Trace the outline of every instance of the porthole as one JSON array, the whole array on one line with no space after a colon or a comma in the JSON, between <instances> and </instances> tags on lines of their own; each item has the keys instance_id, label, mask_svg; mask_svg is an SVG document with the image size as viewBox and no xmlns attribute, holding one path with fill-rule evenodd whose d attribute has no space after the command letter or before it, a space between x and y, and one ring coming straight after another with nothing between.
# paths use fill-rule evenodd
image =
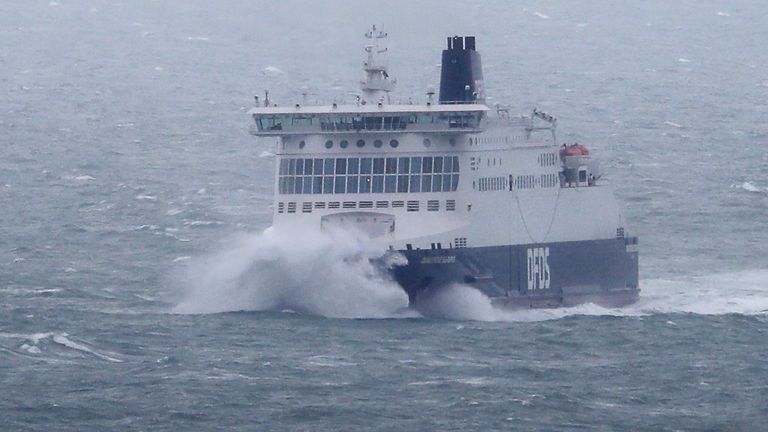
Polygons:
<instances>
[{"instance_id":1,"label":"porthole","mask_svg":"<svg viewBox=\"0 0 768 432\"><path fill-rule=\"evenodd\" d=\"M456 145L456 141L455 138L450 138L449 140L449 144L453 147L457 146Z\"/></svg>"},{"instance_id":2,"label":"porthole","mask_svg":"<svg viewBox=\"0 0 768 432\"><path fill-rule=\"evenodd\" d=\"M376 139L373 144L375 148L381 148L383 144L382 140Z\"/></svg>"},{"instance_id":3,"label":"porthole","mask_svg":"<svg viewBox=\"0 0 768 432\"><path fill-rule=\"evenodd\" d=\"M398 140L394 139L390 141L390 146L393 148L395 148L399 146L399 144Z\"/></svg>"},{"instance_id":4,"label":"porthole","mask_svg":"<svg viewBox=\"0 0 768 432\"><path fill-rule=\"evenodd\" d=\"M332 140L328 140L327 142L326 140L325 147L328 149L332 148L333 144L333 142Z\"/></svg>"},{"instance_id":5,"label":"porthole","mask_svg":"<svg viewBox=\"0 0 768 432\"><path fill-rule=\"evenodd\" d=\"M302 149L304 148L306 144L304 140L301 140L299 143L299 148Z\"/></svg>"},{"instance_id":6,"label":"porthole","mask_svg":"<svg viewBox=\"0 0 768 432\"><path fill-rule=\"evenodd\" d=\"M359 148L361 148L365 146L365 141L361 139L356 142L356 146Z\"/></svg>"},{"instance_id":7,"label":"porthole","mask_svg":"<svg viewBox=\"0 0 768 432\"><path fill-rule=\"evenodd\" d=\"M426 147L430 147L431 145L431 140L427 138L426 137L423 141L423 145Z\"/></svg>"},{"instance_id":8,"label":"porthole","mask_svg":"<svg viewBox=\"0 0 768 432\"><path fill-rule=\"evenodd\" d=\"M341 142L340 140L339 146L342 148L347 148L349 144L347 140L342 140Z\"/></svg>"}]
</instances>

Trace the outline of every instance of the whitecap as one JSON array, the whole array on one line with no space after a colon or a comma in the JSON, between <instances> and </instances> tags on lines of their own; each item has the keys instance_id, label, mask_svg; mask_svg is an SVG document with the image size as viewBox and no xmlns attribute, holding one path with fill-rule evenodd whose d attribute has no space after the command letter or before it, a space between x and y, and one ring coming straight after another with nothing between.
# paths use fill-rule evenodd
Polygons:
<instances>
[{"instance_id":1,"label":"whitecap","mask_svg":"<svg viewBox=\"0 0 768 432\"><path fill-rule=\"evenodd\" d=\"M691 60L684 58L680 58L679 57L678 62L683 63L690 63L691 61Z\"/></svg>"},{"instance_id":2,"label":"whitecap","mask_svg":"<svg viewBox=\"0 0 768 432\"><path fill-rule=\"evenodd\" d=\"M185 226L192 227L204 227L222 225L222 223L217 221L202 221L197 220L193 221L189 221L184 223Z\"/></svg>"},{"instance_id":3,"label":"whitecap","mask_svg":"<svg viewBox=\"0 0 768 432\"><path fill-rule=\"evenodd\" d=\"M95 180L95 178L89 175L81 175L83 176L78 176L74 177L74 180L83 181L88 181Z\"/></svg>"},{"instance_id":4,"label":"whitecap","mask_svg":"<svg viewBox=\"0 0 768 432\"><path fill-rule=\"evenodd\" d=\"M152 225L147 224L139 226L138 226L134 228L134 230L139 231L147 230L152 231L154 231L158 229L158 226L156 225Z\"/></svg>"},{"instance_id":5,"label":"whitecap","mask_svg":"<svg viewBox=\"0 0 768 432\"><path fill-rule=\"evenodd\" d=\"M188 41L208 41L209 39L209 37L197 36L190 36L186 37L187 42Z\"/></svg>"},{"instance_id":6,"label":"whitecap","mask_svg":"<svg viewBox=\"0 0 768 432\"><path fill-rule=\"evenodd\" d=\"M178 262L185 261L191 259L191 257L189 256L180 256L173 259L173 262Z\"/></svg>"},{"instance_id":7,"label":"whitecap","mask_svg":"<svg viewBox=\"0 0 768 432\"><path fill-rule=\"evenodd\" d=\"M669 121L665 121L664 124L673 127L678 128L682 128L682 125Z\"/></svg>"},{"instance_id":8,"label":"whitecap","mask_svg":"<svg viewBox=\"0 0 768 432\"><path fill-rule=\"evenodd\" d=\"M27 344L21 344L20 349L27 352L27 353L34 354L40 354L41 350L36 346Z\"/></svg>"},{"instance_id":9,"label":"whitecap","mask_svg":"<svg viewBox=\"0 0 768 432\"><path fill-rule=\"evenodd\" d=\"M134 198L141 201L157 201L157 197L149 195L138 195Z\"/></svg>"},{"instance_id":10,"label":"whitecap","mask_svg":"<svg viewBox=\"0 0 768 432\"><path fill-rule=\"evenodd\" d=\"M170 216L174 216L179 214L183 212L182 210L178 209L170 209L166 211L166 215Z\"/></svg>"},{"instance_id":11,"label":"whitecap","mask_svg":"<svg viewBox=\"0 0 768 432\"><path fill-rule=\"evenodd\" d=\"M264 150L266 151L262 151L259 156L261 158L272 158L276 156L275 153L268 151Z\"/></svg>"},{"instance_id":12,"label":"whitecap","mask_svg":"<svg viewBox=\"0 0 768 432\"><path fill-rule=\"evenodd\" d=\"M731 16L730 13L722 11L718 11L717 14L719 16L725 17L729 17Z\"/></svg>"},{"instance_id":13,"label":"whitecap","mask_svg":"<svg viewBox=\"0 0 768 432\"><path fill-rule=\"evenodd\" d=\"M40 294L52 294L57 293L62 291L62 289L58 288L46 288L48 289L43 289L35 290L35 293Z\"/></svg>"},{"instance_id":14,"label":"whitecap","mask_svg":"<svg viewBox=\"0 0 768 432\"><path fill-rule=\"evenodd\" d=\"M749 192L761 192L761 189L756 186L753 183L746 181L739 186L743 189Z\"/></svg>"},{"instance_id":15,"label":"whitecap","mask_svg":"<svg viewBox=\"0 0 768 432\"><path fill-rule=\"evenodd\" d=\"M71 349L87 353L92 355L100 359L108 361L120 363L124 361L98 352L90 348L83 344L73 341L68 338L66 333L61 334L57 334L53 336L52 340L56 343Z\"/></svg>"},{"instance_id":16,"label":"whitecap","mask_svg":"<svg viewBox=\"0 0 768 432\"><path fill-rule=\"evenodd\" d=\"M283 71L277 67L273 66L266 66L262 71L263 74L267 76L272 77L278 76L283 74Z\"/></svg>"},{"instance_id":17,"label":"whitecap","mask_svg":"<svg viewBox=\"0 0 768 432\"><path fill-rule=\"evenodd\" d=\"M547 15L540 12L533 12L533 16L534 15L542 19L549 19L551 18Z\"/></svg>"}]
</instances>

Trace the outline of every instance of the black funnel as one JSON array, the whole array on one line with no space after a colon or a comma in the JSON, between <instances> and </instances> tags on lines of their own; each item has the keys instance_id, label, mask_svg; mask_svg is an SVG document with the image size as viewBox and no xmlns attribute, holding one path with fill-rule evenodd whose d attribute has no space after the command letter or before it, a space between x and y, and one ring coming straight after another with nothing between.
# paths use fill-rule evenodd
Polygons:
<instances>
[{"instance_id":1,"label":"black funnel","mask_svg":"<svg viewBox=\"0 0 768 432\"><path fill-rule=\"evenodd\" d=\"M469 36L463 37L455 36L447 39L447 49L443 50L442 57L441 75L439 101L441 104L450 103L484 103L484 87L480 54L475 49L475 36Z\"/></svg>"}]
</instances>

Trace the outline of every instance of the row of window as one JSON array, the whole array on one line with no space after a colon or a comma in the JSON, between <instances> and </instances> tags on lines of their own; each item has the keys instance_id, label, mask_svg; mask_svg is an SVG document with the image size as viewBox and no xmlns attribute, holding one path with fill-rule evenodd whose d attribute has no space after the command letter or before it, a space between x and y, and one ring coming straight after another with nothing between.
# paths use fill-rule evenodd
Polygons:
<instances>
[{"instance_id":1,"label":"row of window","mask_svg":"<svg viewBox=\"0 0 768 432\"><path fill-rule=\"evenodd\" d=\"M507 178L503 177L487 177L478 179L477 184L477 189L480 191L485 191L506 190L509 184Z\"/></svg>"},{"instance_id":2,"label":"row of window","mask_svg":"<svg viewBox=\"0 0 768 432\"><path fill-rule=\"evenodd\" d=\"M431 156L427 157L373 158L351 158L281 159L279 170L278 191L282 194L325 194L358 193L390 193L445 192L454 191L458 188L459 174L459 161L457 156Z\"/></svg>"},{"instance_id":3,"label":"row of window","mask_svg":"<svg viewBox=\"0 0 768 432\"><path fill-rule=\"evenodd\" d=\"M278 189L280 194L316 194L397 193L440 192L448 192L457 191L459 179L459 174L427 174L425 175L344 175L312 176L281 176L278 181Z\"/></svg>"},{"instance_id":4,"label":"row of window","mask_svg":"<svg viewBox=\"0 0 768 432\"><path fill-rule=\"evenodd\" d=\"M538 176L530 175L517 176L516 178L509 177L513 181L512 185L518 189L531 189L536 187L547 188L560 186L560 180L558 174L542 174Z\"/></svg>"},{"instance_id":5,"label":"row of window","mask_svg":"<svg viewBox=\"0 0 768 432\"><path fill-rule=\"evenodd\" d=\"M347 139L342 139L338 144L340 148L345 149L349 147L350 143ZM364 148L367 142L363 139L358 139L355 143L356 148ZM384 144L382 140L376 138L373 142L373 147L378 148L382 148ZM400 142L396 139L391 139L389 142L389 146L393 148L399 147ZM424 138L422 144L427 148L431 147L432 142L429 138ZM326 149L331 149L334 145L334 140L327 140L324 145ZM449 143L453 148L456 144L455 138L449 138ZM299 142L299 148L303 149L307 143L303 140Z\"/></svg>"},{"instance_id":6,"label":"row of window","mask_svg":"<svg viewBox=\"0 0 768 432\"><path fill-rule=\"evenodd\" d=\"M416 200L396 200L394 201L336 201L326 202L322 201L312 202L302 202L301 207L301 213L310 213L315 209L319 210L328 209L386 209L390 208L390 203L392 209L404 208L409 212L419 212L421 207L420 201ZM296 202L278 202L277 213L297 213L298 209ZM440 211L440 200L428 200L425 205L428 212ZM445 211L456 211L456 206L455 200L445 200Z\"/></svg>"},{"instance_id":7,"label":"row of window","mask_svg":"<svg viewBox=\"0 0 768 432\"><path fill-rule=\"evenodd\" d=\"M451 128L477 128L483 115L479 112L454 112L452 113L417 113L401 115L383 116L378 115L366 116L345 115L329 116L298 113L292 114L264 115L253 115L254 119L259 130L280 130L291 127L310 127L319 124L321 131L350 131L373 130L404 130L413 125L441 125Z\"/></svg>"},{"instance_id":8,"label":"row of window","mask_svg":"<svg viewBox=\"0 0 768 432\"><path fill-rule=\"evenodd\" d=\"M357 148L362 148L366 146L366 141L362 139L358 139L355 144ZM376 148L381 148L383 145L383 141L379 139L373 140L373 146ZM339 143L339 147L343 149L349 147L349 140L341 140ZM396 149L399 145L399 140L393 139L389 141L389 146ZM329 149L333 148L334 144L334 140L327 140L325 143L325 148ZM300 148L303 148L303 144L302 146L300 142Z\"/></svg>"},{"instance_id":9,"label":"row of window","mask_svg":"<svg viewBox=\"0 0 768 432\"><path fill-rule=\"evenodd\" d=\"M558 162L558 156L554 153L543 153L538 156L538 162L542 167L551 166L555 166Z\"/></svg>"},{"instance_id":10,"label":"row of window","mask_svg":"<svg viewBox=\"0 0 768 432\"><path fill-rule=\"evenodd\" d=\"M303 175L362 174L438 174L459 173L459 161L457 156L430 156L420 157L356 158L307 158L303 159L285 158L280 160L279 175Z\"/></svg>"}]
</instances>

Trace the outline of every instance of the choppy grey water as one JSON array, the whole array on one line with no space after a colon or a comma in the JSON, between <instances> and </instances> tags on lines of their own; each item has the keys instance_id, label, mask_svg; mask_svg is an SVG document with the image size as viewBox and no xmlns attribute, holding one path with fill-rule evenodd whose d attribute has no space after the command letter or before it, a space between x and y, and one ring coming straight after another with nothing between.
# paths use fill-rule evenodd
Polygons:
<instances>
[{"instance_id":1,"label":"choppy grey water","mask_svg":"<svg viewBox=\"0 0 768 432\"><path fill-rule=\"evenodd\" d=\"M759 430L768 420L768 176L767 171L768 5L758 0L610 2L594 1L335 2L61 1L0 2L0 421L3 430ZM455 292L440 318L426 318L402 309L404 297L389 284L365 281L365 268L346 268L333 259L355 245L329 246L325 239L277 238L260 234L270 223L273 160L268 142L259 143L246 132L252 97L268 87L276 101L294 102L306 85L311 98L328 100L354 91L362 55L362 34L370 23L383 24L390 33L390 59L401 97L419 98L428 84L437 84L439 55L446 34L475 34L483 56L488 94L525 112L537 107L557 114L562 138L589 143L600 155L641 243L641 302L618 311L589 306L566 310L501 313L473 292ZM279 296L290 297L311 313L292 313L275 306Z\"/></svg>"}]
</instances>

